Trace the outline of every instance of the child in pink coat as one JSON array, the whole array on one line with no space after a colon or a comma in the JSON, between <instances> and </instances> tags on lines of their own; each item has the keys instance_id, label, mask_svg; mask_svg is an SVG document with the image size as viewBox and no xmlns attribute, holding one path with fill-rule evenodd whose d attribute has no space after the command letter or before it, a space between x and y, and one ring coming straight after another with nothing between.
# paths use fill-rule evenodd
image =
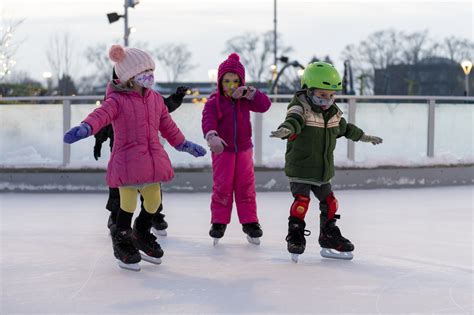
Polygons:
<instances>
[{"instance_id":1,"label":"child in pink coat","mask_svg":"<svg viewBox=\"0 0 474 315\"><path fill-rule=\"evenodd\" d=\"M212 153L213 183L213 190L211 204L211 221L212 225L209 234L216 240L223 237L227 226L230 222L234 193L239 220L243 227L243 231L248 235L249 241L259 244L259 238L263 235L257 214L254 167L253 160L253 145L251 140L252 132L250 118L250 111L263 113L269 109L271 102L267 96L253 87L245 86L245 70L236 53L232 53L218 68L217 90L211 95L203 110L202 125L203 133Z\"/></svg>"},{"instance_id":2,"label":"child in pink coat","mask_svg":"<svg viewBox=\"0 0 474 315\"><path fill-rule=\"evenodd\" d=\"M107 95L101 106L88 115L79 126L74 127L64 135L64 142L72 143L97 133L105 126L112 123L115 134L114 144L108 165L106 178L108 186L114 188L118 187L120 194L120 209L117 214L116 225L110 230L113 244L114 255L119 261L119 267L135 270L140 270L138 263L142 259L155 263L160 263L163 252L150 230L152 217L161 203L160 183L170 181L174 175L169 158L158 138L158 131L176 150L187 152L197 157L205 155L206 150L197 144L187 141L170 116L161 95L151 89L154 81L155 64L147 52L134 48L124 48L118 45L113 45L109 52L110 59L115 62L114 69L121 83L109 82ZM132 230L131 222L137 203L137 193L140 192L144 199L144 208L136 219Z\"/></svg>"}]
</instances>

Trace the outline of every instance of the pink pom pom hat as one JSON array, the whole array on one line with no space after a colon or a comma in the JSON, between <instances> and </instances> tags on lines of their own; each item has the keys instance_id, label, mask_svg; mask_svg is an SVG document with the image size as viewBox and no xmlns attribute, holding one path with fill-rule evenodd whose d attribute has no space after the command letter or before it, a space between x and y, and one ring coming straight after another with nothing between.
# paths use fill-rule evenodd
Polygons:
<instances>
[{"instance_id":1,"label":"pink pom pom hat","mask_svg":"<svg viewBox=\"0 0 474 315\"><path fill-rule=\"evenodd\" d=\"M240 63L240 58L238 54L236 53L231 53L226 60L222 62L219 66L218 71L218 85L220 88L222 78L225 74L229 72L236 73L239 77L241 81L241 85L245 85L245 70L244 66Z\"/></svg>"},{"instance_id":2,"label":"pink pom pom hat","mask_svg":"<svg viewBox=\"0 0 474 315\"><path fill-rule=\"evenodd\" d=\"M155 64L150 55L146 52L142 50L135 48L125 48L119 45L113 45L109 51L109 57L115 64L114 66L117 76L121 82L125 82L136 75L140 73L149 69L154 70L155 68Z\"/></svg>"}]
</instances>

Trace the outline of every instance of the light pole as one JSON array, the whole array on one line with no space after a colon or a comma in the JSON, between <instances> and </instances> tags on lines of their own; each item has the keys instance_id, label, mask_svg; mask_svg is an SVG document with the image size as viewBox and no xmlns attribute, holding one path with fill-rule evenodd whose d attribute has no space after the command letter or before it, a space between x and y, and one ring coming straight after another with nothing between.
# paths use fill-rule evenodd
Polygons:
<instances>
[{"instance_id":1,"label":"light pole","mask_svg":"<svg viewBox=\"0 0 474 315\"><path fill-rule=\"evenodd\" d=\"M270 88L270 93L276 95L277 93L277 85L278 81L285 69L291 66L298 68L298 75L301 77L304 71L305 67L295 60L290 62L288 57L286 56L282 56L278 59L285 64L276 74L276 67L271 69L275 71L276 75Z\"/></svg>"},{"instance_id":2,"label":"light pole","mask_svg":"<svg viewBox=\"0 0 474 315\"><path fill-rule=\"evenodd\" d=\"M464 94L465 96L469 96L469 75L472 68L472 62L468 60L464 60L461 62L461 66L465 74L465 89Z\"/></svg>"},{"instance_id":3,"label":"light pole","mask_svg":"<svg viewBox=\"0 0 474 315\"><path fill-rule=\"evenodd\" d=\"M217 84L216 79L217 81L218 70L216 69L211 69L209 70L208 71L208 76L211 83L212 89L216 88Z\"/></svg>"},{"instance_id":4,"label":"light pole","mask_svg":"<svg viewBox=\"0 0 474 315\"><path fill-rule=\"evenodd\" d=\"M274 48L273 46L274 50L273 52L274 54L274 61L273 66L274 64L277 68L277 0L274 0ZM275 67L275 71L276 69Z\"/></svg>"},{"instance_id":5,"label":"light pole","mask_svg":"<svg viewBox=\"0 0 474 315\"><path fill-rule=\"evenodd\" d=\"M127 47L129 42L129 36L132 31L133 33L133 29L128 27L128 8L130 7L134 9L135 5L139 4L139 0L124 0L124 14L120 16L117 12L108 13L107 16L109 23L111 24L117 21L121 18L123 17L124 19L124 46Z\"/></svg>"},{"instance_id":6,"label":"light pole","mask_svg":"<svg viewBox=\"0 0 474 315\"><path fill-rule=\"evenodd\" d=\"M50 72L43 72L42 77L46 80L47 86L47 93L49 94L51 93L52 85L52 73Z\"/></svg>"}]
</instances>

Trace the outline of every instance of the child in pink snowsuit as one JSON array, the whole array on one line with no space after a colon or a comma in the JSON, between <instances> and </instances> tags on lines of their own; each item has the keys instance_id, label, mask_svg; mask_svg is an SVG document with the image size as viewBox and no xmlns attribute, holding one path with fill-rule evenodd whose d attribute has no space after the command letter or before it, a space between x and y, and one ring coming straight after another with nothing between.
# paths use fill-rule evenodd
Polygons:
<instances>
[{"instance_id":1,"label":"child in pink snowsuit","mask_svg":"<svg viewBox=\"0 0 474 315\"><path fill-rule=\"evenodd\" d=\"M202 125L203 133L212 153L213 183L213 190L211 203L212 225L209 235L216 240L223 237L226 227L230 222L234 193L240 223L243 225L243 230L254 243L259 243L258 238L263 235L257 215L255 181L253 158L253 145L251 139L252 132L250 118L250 111L263 113L269 109L271 102L267 96L253 87L245 86L245 70L236 53L232 53L218 68L217 90L212 93L203 110Z\"/></svg>"},{"instance_id":2,"label":"child in pink snowsuit","mask_svg":"<svg viewBox=\"0 0 474 315\"><path fill-rule=\"evenodd\" d=\"M169 157L159 140L159 133L178 151L186 152L196 157L206 155L206 150L197 144L187 140L171 118L161 95L153 90L155 64L150 55L143 50L113 45L109 51L109 56L113 63L119 82L112 81L108 85L106 97L102 104L86 117L81 124L70 129L64 136L64 142L70 144L98 133L105 126L111 123L115 133L113 149L107 168L107 183L109 187L118 188L120 197L120 208L117 214L116 223L110 229L114 254L118 261L120 267L137 271L141 269L138 264L142 258L153 263L161 263L163 251L151 232L152 218L161 203L161 192L160 183L169 181L175 176ZM131 223L136 206L138 191L144 199L144 206L131 228Z\"/></svg>"}]
</instances>

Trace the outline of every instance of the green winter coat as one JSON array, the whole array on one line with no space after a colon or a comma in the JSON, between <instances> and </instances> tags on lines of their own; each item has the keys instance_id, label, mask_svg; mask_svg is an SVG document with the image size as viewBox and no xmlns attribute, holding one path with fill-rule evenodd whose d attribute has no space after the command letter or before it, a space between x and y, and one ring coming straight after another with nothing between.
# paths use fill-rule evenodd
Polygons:
<instances>
[{"instance_id":1,"label":"green winter coat","mask_svg":"<svg viewBox=\"0 0 474 315\"><path fill-rule=\"evenodd\" d=\"M320 107L316 106L311 106L306 97L306 92L302 90L297 92L288 107L286 119L280 126L288 129L293 133L288 137L287 148L285 158L285 172L288 177L295 178L306 182L317 183L328 182L334 175L334 152L336 145L337 138L343 136L354 141L358 141L364 133L361 129L354 125L347 122L342 116L342 112L335 104L325 111Z\"/></svg>"}]
</instances>

